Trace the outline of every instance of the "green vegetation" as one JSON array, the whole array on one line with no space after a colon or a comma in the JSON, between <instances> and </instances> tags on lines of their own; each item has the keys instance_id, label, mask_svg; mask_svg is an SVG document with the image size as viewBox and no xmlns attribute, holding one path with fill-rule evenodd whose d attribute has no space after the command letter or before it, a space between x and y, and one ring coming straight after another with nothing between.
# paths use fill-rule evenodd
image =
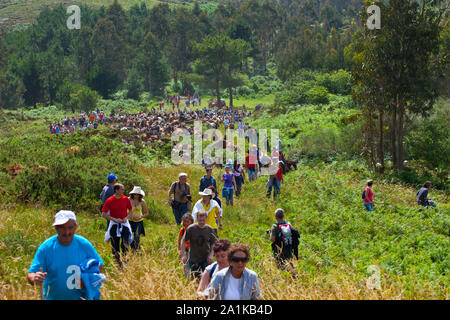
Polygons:
<instances>
[{"instance_id":1,"label":"green vegetation","mask_svg":"<svg viewBox=\"0 0 450 320\"><path fill-rule=\"evenodd\" d=\"M360 194L368 174L363 164L358 161L335 161L328 164L316 162L314 166L300 165L298 170L285 176L280 199L274 202L265 198L265 178L260 178L257 182L244 184L242 195L233 208L225 208L223 237L250 245L252 257L249 267L259 273L264 297L272 299L300 299L308 297L323 298L353 297L421 299L426 298L448 299L448 252L450 229L448 195L432 189L432 196L439 206L436 210L420 211L415 204L415 188L383 182L382 177L375 177L375 212L366 212L361 203ZM13 299L36 299L35 290L24 283L24 272L28 267L38 245L53 232L51 227L52 215L61 208L72 208L77 212L80 226L79 233L93 242L106 263L106 272L109 280L102 289L103 298L136 299L152 296L167 299L194 298L194 290L170 291L170 287L178 287L184 284L182 267L176 263L177 257L175 242L177 232L170 209L165 202L167 189L180 170L188 172L189 181L194 189L203 173L200 166L173 167L156 164L149 166L134 158L136 153L117 142L117 133L103 130L59 136L50 136L38 127L27 128L27 122L21 122L17 129L27 137L1 139L0 155L2 202L4 208L0 216L0 258L6 262L1 264L2 298ZM99 193L107 174L113 170L129 190L136 184L141 185L147 193L146 199L150 209L150 216L145 222L148 236L142 239L143 254L132 258L131 262L140 265L146 261L167 261L163 264L152 264L151 273L156 276L162 269L170 268L175 276L168 278L157 296L155 287L142 288L142 292L128 291L126 283L139 280L130 274L121 281L110 253L109 244L103 242L105 222L96 213ZM289 274L273 268L274 264L265 230L273 223L272 212L281 205L286 211L289 219L301 232L300 259L295 263L301 275L299 282L291 282ZM371 264L380 267L382 290L372 292L366 288L365 283L369 275L367 269ZM291 288L309 287L307 291L287 294L279 285L280 281ZM11 163L23 166L16 177L6 170ZM330 294L327 285L314 284L313 278L336 287ZM221 172L215 169L213 173L216 177ZM142 276L149 271L142 270ZM18 150L26 150L26 155Z\"/></svg>"},{"instance_id":2,"label":"green vegetation","mask_svg":"<svg viewBox=\"0 0 450 320\"><path fill-rule=\"evenodd\" d=\"M49 135L49 123L99 107L108 115L113 110L128 113L146 112L168 95L201 94L202 106L222 97L239 108L245 104L252 116L243 120L258 129L278 129L286 158L298 161L298 170L285 175L280 198L274 202L265 198L265 177L244 185L242 195L233 208L225 207L223 237L250 245L252 258L249 267L259 273L264 299L448 299L449 278L450 210L449 192L450 124L447 80L449 39L448 14L440 7L423 2L391 0L383 3L384 23L397 32L364 30L365 6L361 0L249 1L201 1L81 0L82 30L67 30L65 5L58 1L29 1L11 0L0 6L0 18L11 17L0 29L0 299L38 299L36 290L25 283L25 273L39 244L52 234L52 216L60 209L74 209L79 219L79 233L93 242L105 262L108 281L102 289L103 299L195 299L195 286L184 278L175 245L178 230L167 202L167 190L180 171L186 171L193 191L204 173L202 166L174 166L170 161L171 143L142 145L132 133L105 126L65 135ZM98 214L99 194L109 172L115 172L128 193L135 184L145 189L150 215L145 221L147 233L141 254L131 256L126 276L115 266L109 245L103 241L105 221ZM274 221L272 212L279 207L286 209L288 220L301 231L300 259L295 262L301 278L297 281L275 267L266 231ZM426 179L434 183L430 195L439 207L423 211L416 205L416 192ZM366 212L360 198L366 179L374 179L375 211ZM369 290L365 284L372 264L381 271L381 290ZM222 172L214 168L213 176Z\"/></svg>"}]
</instances>

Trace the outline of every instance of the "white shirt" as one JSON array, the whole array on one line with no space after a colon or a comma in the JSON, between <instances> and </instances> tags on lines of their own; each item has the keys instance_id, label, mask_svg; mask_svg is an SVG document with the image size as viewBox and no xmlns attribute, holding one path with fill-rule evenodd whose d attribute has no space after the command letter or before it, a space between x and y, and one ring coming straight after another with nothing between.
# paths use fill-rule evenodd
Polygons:
<instances>
[{"instance_id":1,"label":"white shirt","mask_svg":"<svg viewBox=\"0 0 450 320\"><path fill-rule=\"evenodd\" d=\"M238 279L235 278L231 275L228 282L223 299L224 300L240 300L241 296L240 289L240 285L242 278L242 277Z\"/></svg>"}]
</instances>

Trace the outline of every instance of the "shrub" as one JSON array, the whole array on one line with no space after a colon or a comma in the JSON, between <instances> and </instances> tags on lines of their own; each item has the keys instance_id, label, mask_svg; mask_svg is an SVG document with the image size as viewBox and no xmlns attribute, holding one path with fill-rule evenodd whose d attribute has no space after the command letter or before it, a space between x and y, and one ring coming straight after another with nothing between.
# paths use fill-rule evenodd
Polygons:
<instances>
[{"instance_id":1,"label":"shrub","mask_svg":"<svg viewBox=\"0 0 450 320\"><path fill-rule=\"evenodd\" d=\"M306 92L307 101L310 103L317 104L325 104L329 103L328 92L328 91L325 87L319 86L318 87L317 85L312 88Z\"/></svg>"},{"instance_id":2,"label":"shrub","mask_svg":"<svg viewBox=\"0 0 450 320\"><path fill-rule=\"evenodd\" d=\"M115 173L128 191L135 185L145 185L144 178L135 172L136 161L131 161L119 142L114 142L105 137L93 132L86 133L78 132L70 135L60 136L41 136L30 139L17 141L13 139L1 143L1 149L0 166L5 168L12 163L20 164L22 168L11 182L10 187L14 192L15 197L22 202L39 202L46 205L62 207L70 209L90 209L95 210L99 204L99 196L101 189L106 182L106 176L111 172Z\"/></svg>"},{"instance_id":3,"label":"shrub","mask_svg":"<svg viewBox=\"0 0 450 320\"><path fill-rule=\"evenodd\" d=\"M315 79L319 85L325 87L330 92L334 94L347 95L351 93L351 85L350 81L351 77L350 73L344 70L340 70L329 74L330 73L318 74Z\"/></svg>"}]
</instances>

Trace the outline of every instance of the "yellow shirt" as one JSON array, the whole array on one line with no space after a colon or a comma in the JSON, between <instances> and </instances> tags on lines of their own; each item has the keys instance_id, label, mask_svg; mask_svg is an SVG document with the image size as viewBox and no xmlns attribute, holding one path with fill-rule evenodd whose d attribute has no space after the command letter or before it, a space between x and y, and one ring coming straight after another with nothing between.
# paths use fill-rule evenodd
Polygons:
<instances>
[{"instance_id":1,"label":"yellow shirt","mask_svg":"<svg viewBox=\"0 0 450 320\"><path fill-rule=\"evenodd\" d=\"M200 209L198 205L200 204L207 213L207 215L206 224L210 225L213 229L217 229L218 223L217 218L219 217L220 213L218 205L217 205L212 208L211 209L211 205L212 201L210 201L208 206L207 206L202 202L204 201L200 201L200 202L196 204L197 209Z\"/></svg>"},{"instance_id":2,"label":"yellow shirt","mask_svg":"<svg viewBox=\"0 0 450 320\"><path fill-rule=\"evenodd\" d=\"M132 214L133 218L131 219L130 220L134 222L138 222L143 221L143 219L142 206L134 207L133 205L132 210Z\"/></svg>"}]
</instances>

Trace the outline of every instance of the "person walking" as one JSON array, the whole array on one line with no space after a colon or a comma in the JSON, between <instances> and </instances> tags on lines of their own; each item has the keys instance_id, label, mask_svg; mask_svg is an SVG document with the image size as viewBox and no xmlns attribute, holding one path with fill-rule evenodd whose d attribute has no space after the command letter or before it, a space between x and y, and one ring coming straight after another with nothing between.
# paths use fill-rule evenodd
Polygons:
<instances>
[{"instance_id":1,"label":"person walking","mask_svg":"<svg viewBox=\"0 0 450 320\"><path fill-rule=\"evenodd\" d=\"M258 300L262 298L260 291L258 276L254 271L246 268L247 265L250 259L250 254L248 245L242 244L233 244L228 251L228 257L229 266L217 272L213 277L210 283L203 293L206 298L217 300Z\"/></svg>"},{"instance_id":2,"label":"person walking","mask_svg":"<svg viewBox=\"0 0 450 320\"><path fill-rule=\"evenodd\" d=\"M139 250L140 246L140 235L145 236L145 232L143 220L149 215L147 204L143 198L145 196L145 192L141 188L140 186L134 186L133 190L130 193L130 202L132 206L132 209L129 220L133 236L133 240L130 245L131 249L135 251Z\"/></svg>"},{"instance_id":3,"label":"person walking","mask_svg":"<svg viewBox=\"0 0 450 320\"><path fill-rule=\"evenodd\" d=\"M103 188L100 194L100 198L102 202L101 206L100 207L100 214L102 214L102 209L107 199L113 195L114 195L114 186L117 182L118 179L114 173L110 173L107 177L107 183ZM109 224L109 220L107 220L106 230L107 229L108 229Z\"/></svg>"},{"instance_id":4,"label":"person walking","mask_svg":"<svg viewBox=\"0 0 450 320\"><path fill-rule=\"evenodd\" d=\"M190 245L190 241L185 242L185 247L181 247L182 240L186 231L186 230L190 225L194 223L194 219L192 215L189 213L185 213L182 218L182 225L179 231L177 245L180 258L182 255L182 251L185 251L186 254L188 254Z\"/></svg>"},{"instance_id":5,"label":"person walking","mask_svg":"<svg viewBox=\"0 0 450 320\"><path fill-rule=\"evenodd\" d=\"M285 220L285 213L283 209L279 208L275 210L274 216L275 214L276 223L272 225L270 232L270 240L272 243L272 249L277 267L283 270L288 270L291 274L293 278L297 278L298 275L292 262L293 256L294 254L298 260L299 233L289 222Z\"/></svg>"},{"instance_id":6,"label":"person walking","mask_svg":"<svg viewBox=\"0 0 450 320\"><path fill-rule=\"evenodd\" d=\"M256 154L257 150L256 145L253 145L249 150L249 152L246 157L246 166L248 178L249 181L255 181L257 178L257 167L258 163Z\"/></svg>"},{"instance_id":7,"label":"person walking","mask_svg":"<svg viewBox=\"0 0 450 320\"><path fill-rule=\"evenodd\" d=\"M217 237L219 231L216 229L222 230L222 223L220 214L221 210L217 202L211 199L215 196L210 188L206 188L203 192L199 192L199 195L202 196L202 199L198 200L194 207L193 206L192 215L194 219L194 222L197 221L197 213L200 211L205 211L207 215L206 225L207 224L212 227Z\"/></svg>"},{"instance_id":8,"label":"person walking","mask_svg":"<svg viewBox=\"0 0 450 320\"><path fill-rule=\"evenodd\" d=\"M267 191L266 195L268 199L270 199L272 191L272 187L273 189L273 200L276 200L276 198L280 192L281 188L281 184L283 181L283 170L281 165L280 162L277 157L273 157L275 158L272 158L271 164L268 169L269 177L266 185Z\"/></svg>"},{"instance_id":9,"label":"person walking","mask_svg":"<svg viewBox=\"0 0 450 320\"><path fill-rule=\"evenodd\" d=\"M212 167L208 165L206 165L206 175L205 175L201 178L200 183L199 190L200 192L212 185L213 186L216 188L217 188L216 181L212 175Z\"/></svg>"},{"instance_id":10,"label":"person walking","mask_svg":"<svg viewBox=\"0 0 450 320\"><path fill-rule=\"evenodd\" d=\"M192 205L191 198L191 193L189 184L187 182L187 173L180 173L177 181L172 183L168 193L168 202L170 206L171 204L172 209L177 225L181 225L181 219L184 213L188 212L190 208L188 207ZM175 196L172 198L172 194Z\"/></svg>"},{"instance_id":11,"label":"person walking","mask_svg":"<svg viewBox=\"0 0 450 320\"><path fill-rule=\"evenodd\" d=\"M364 189L363 196L363 203L367 211L374 211L374 204L373 199L374 193L371 188L373 184L373 180L369 180L368 179L366 188Z\"/></svg>"},{"instance_id":12,"label":"person walking","mask_svg":"<svg viewBox=\"0 0 450 320\"><path fill-rule=\"evenodd\" d=\"M229 263L227 255L228 249L230 248L231 244L230 240L226 239L219 239L214 243L213 248L214 256L217 261L211 264L206 267L202 275L197 291L197 295L200 299L204 299L203 291L206 289L214 275L219 271L229 266Z\"/></svg>"},{"instance_id":13,"label":"person walking","mask_svg":"<svg viewBox=\"0 0 450 320\"><path fill-rule=\"evenodd\" d=\"M132 206L129 198L124 195L124 186L121 184L116 184L114 187L115 194L106 200L102 210L104 218L110 221L108 229L105 234L105 242L111 240L112 253L120 268L122 268L123 264L120 253L120 249L122 249L122 254L124 257L133 239L133 235L130 223L129 223L128 219L132 210Z\"/></svg>"},{"instance_id":14,"label":"person walking","mask_svg":"<svg viewBox=\"0 0 450 320\"><path fill-rule=\"evenodd\" d=\"M242 186L245 182L245 175L244 170L239 161L237 160L235 160L233 166L233 174L235 179L236 185L236 197L239 197L241 193L242 187Z\"/></svg>"},{"instance_id":15,"label":"person walking","mask_svg":"<svg viewBox=\"0 0 450 320\"><path fill-rule=\"evenodd\" d=\"M230 163L226 165L225 170L226 171L220 178L220 179L224 184L222 191L222 197L226 199L226 204L229 205L233 206L233 196L234 190L236 190L237 189L234 175L231 173L232 165L232 164Z\"/></svg>"},{"instance_id":16,"label":"person walking","mask_svg":"<svg viewBox=\"0 0 450 320\"><path fill-rule=\"evenodd\" d=\"M66 210L61 210L55 215L53 225L57 234L44 241L38 248L32 262L27 274L27 279L30 284L41 286L41 294L43 299L48 300L79 300L87 298L87 289L93 289L98 291L96 295L99 299L99 289L101 284L106 278L101 274L104 264L102 259L92 244L86 238L75 234L78 227L76 217L74 212ZM96 274L96 284L92 286L92 283L83 281L82 278L83 267L89 260L94 260L98 268L99 273Z\"/></svg>"},{"instance_id":17,"label":"person walking","mask_svg":"<svg viewBox=\"0 0 450 320\"><path fill-rule=\"evenodd\" d=\"M213 252L212 247L217 239L217 238L212 227L206 224L207 215L205 211L203 210L197 212L197 222L189 226L186 231L181 243L181 248L185 247L187 241L190 241L189 256L183 251L180 252L181 256L180 258L183 263L187 263L187 267L190 275L198 279L207 266L213 262Z\"/></svg>"}]
</instances>

